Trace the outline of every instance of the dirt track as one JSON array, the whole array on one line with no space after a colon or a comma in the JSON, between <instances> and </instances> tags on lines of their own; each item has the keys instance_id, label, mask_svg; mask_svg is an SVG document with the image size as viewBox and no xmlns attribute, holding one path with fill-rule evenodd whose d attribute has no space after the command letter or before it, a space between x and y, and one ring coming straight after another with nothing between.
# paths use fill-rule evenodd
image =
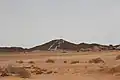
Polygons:
<instances>
[{"instance_id":1,"label":"dirt track","mask_svg":"<svg viewBox=\"0 0 120 80\"><path fill-rule=\"evenodd\" d=\"M28 53L25 55L22 53L18 54L12 53L14 54L10 54L0 55L0 62L1 66L4 66L8 64L12 64L28 66L32 64L27 63L29 62L27 61L33 61L36 63L33 65L40 66L38 67L46 69L48 70L55 71L58 73L46 74L36 75L32 75L31 78L27 79L24 79L25 80L120 80L120 75L118 76L115 74L113 74L102 72L99 71L100 67L108 66L112 66L116 65L120 63L120 60L115 60L115 57L120 54L120 52L84 52L86 53L82 52L77 53L73 52L70 52L70 54L66 53L53 53L45 52L42 52L38 53ZM105 61L105 63L100 63L96 64L88 63L88 60L99 57ZM0 80L24 80L21 78L13 76L8 76L10 77L0 77ZM46 63L45 61L49 59L51 59L55 61L55 63ZM25 62L21 64L16 63L17 60L22 60ZM70 63L73 61L79 61L79 63L73 64ZM68 63L64 63L65 60Z\"/></svg>"}]
</instances>

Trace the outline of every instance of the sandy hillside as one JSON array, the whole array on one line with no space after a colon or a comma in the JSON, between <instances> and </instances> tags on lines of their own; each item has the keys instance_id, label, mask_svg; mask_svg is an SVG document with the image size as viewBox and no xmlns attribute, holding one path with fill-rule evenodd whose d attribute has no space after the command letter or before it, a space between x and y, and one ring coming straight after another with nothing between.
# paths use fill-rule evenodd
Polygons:
<instances>
[{"instance_id":1,"label":"sandy hillside","mask_svg":"<svg viewBox=\"0 0 120 80\"><path fill-rule=\"evenodd\" d=\"M72 52L64 53L44 52L24 54L23 53L17 54L14 53L10 54L1 54L0 57L0 66L7 66L7 64L12 64L16 66L23 66L28 68L26 69L30 72L32 72L31 66L34 67L32 66L42 69L44 69L44 72L40 74L38 74L34 71L31 76L32 77L24 79L17 76L10 76L0 77L0 80L120 80L120 70L119 66L117 70L113 69L115 66L120 65L120 59L116 60L116 56L120 55L120 52L115 52L115 51L113 52L78 52L80 53ZM95 59L97 58L101 59L101 61L95 62L90 62L90 60ZM24 62L23 63L19 63L15 61L20 61L20 60ZM32 61L31 63L29 62Z\"/></svg>"}]
</instances>

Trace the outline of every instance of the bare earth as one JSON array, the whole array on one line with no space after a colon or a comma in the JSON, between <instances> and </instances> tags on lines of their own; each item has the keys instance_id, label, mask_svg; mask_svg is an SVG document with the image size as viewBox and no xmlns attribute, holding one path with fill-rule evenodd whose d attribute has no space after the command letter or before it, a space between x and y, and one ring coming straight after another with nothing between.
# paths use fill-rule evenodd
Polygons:
<instances>
[{"instance_id":1,"label":"bare earth","mask_svg":"<svg viewBox=\"0 0 120 80\"><path fill-rule=\"evenodd\" d=\"M38 67L46 69L48 70L57 72L58 73L46 74L40 74L38 75L32 74L31 78L25 79L16 76L0 77L0 80L120 80L120 74L117 75L117 73L115 74L111 74L106 72L102 72L101 73L100 68L106 66L111 66L109 67L120 64L120 60L115 60L115 57L118 55L120 55L120 52L116 51L112 52L108 51L110 52L78 52L80 53L74 52L63 53L53 52L43 52L31 53L23 54L25 53L20 53L14 54L16 53L6 54L1 54L0 57L0 66L4 66L8 64L14 64L22 66L28 66L32 65L27 62L29 61L33 61L36 63L33 65L40 66ZM103 63L93 64L88 62L89 60L94 58L98 58L99 57L105 61L105 63ZM46 63L45 61L49 59L51 59L55 61L55 63ZM17 60L21 60L25 62L21 64L16 63ZM73 64L70 63L73 61L79 61L79 63ZM66 63L63 62L66 61Z\"/></svg>"}]
</instances>

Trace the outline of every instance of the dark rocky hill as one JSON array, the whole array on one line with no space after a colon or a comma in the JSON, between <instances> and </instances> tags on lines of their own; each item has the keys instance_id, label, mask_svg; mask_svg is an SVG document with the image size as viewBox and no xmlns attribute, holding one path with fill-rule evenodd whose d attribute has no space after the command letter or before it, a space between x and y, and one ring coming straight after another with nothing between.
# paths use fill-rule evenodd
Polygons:
<instances>
[{"instance_id":1,"label":"dark rocky hill","mask_svg":"<svg viewBox=\"0 0 120 80\"><path fill-rule=\"evenodd\" d=\"M114 45L103 45L94 43L90 44L86 43L82 43L78 44L72 43L66 40L60 39L54 39L56 40L52 40L44 44L36 46L32 48L27 49L20 47L0 47L0 52L24 52L37 51L41 51L39 50L44 51L42 50L47 51L51 51L52 50L53 51L58 50L62 50L75 51L79 51L77 52L82 51L94 51L98 50L96 51L107 50L118 50L119 49L120 51L120 45L112 46Z\"/></svg>"},{"instance_id":2,"label":"dark rocky hill","mask_svg":"<svg viewBox=\"0 0 120 80\"><path fill-rule=\"evenodd\" d=\"M37 46L29 49L31 50L29 51L38 50L56 50L60 49L67 50L77 50L78 46L78 45L67 41L62 39L55 39L57 40L53 40L42 45Z\"/></svg>"}]
</instances>

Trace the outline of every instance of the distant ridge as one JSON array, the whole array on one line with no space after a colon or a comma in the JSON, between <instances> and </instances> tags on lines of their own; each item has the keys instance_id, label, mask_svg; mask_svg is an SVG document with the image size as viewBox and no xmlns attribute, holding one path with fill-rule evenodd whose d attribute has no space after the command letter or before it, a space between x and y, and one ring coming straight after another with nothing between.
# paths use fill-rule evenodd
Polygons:
<instances>
[{"instance_id":1,"label":"distant ridge","mask_svg":"<svg viewBox=\"0 0 120 80\"><path fill-rule=\"evenodd\" d=\"M110 45L103 45L94 43L90 44L86 43L82 43L78 44L72 43L66 40L62 39L54 39L56 40L52 40L48 42L41 45L36 46L28 49L20 47L0 47L0 52L24 52L39 51L50 51L63 50L78 51L76 52L83 51L94 51L109 50L120 50L120 45L114 45L116 46Z\"/></svg>"},{"instance_id":2,"label":"distant ridge","mask_svg":"<svg viewBox=\"0 0 120 80\"><path fill-rule=\"evenodd\" d=\"M21 47L0 47L0 52L22 52L26 50L27 49L25 49Z\"/></svg>"},{"instance_id":3,"label":"distant ridge","mask_svg":"<svg viewBox=\"0 0 120 80\"><path fill-rule=\"evenodd\" d=\"M34 47L29 49L30 51L41 50L46 50L44 51L48 50L47 51L53 50L51 51L60 50L69 50L78 51L78 52L82 50L83 51L94 51L99 50L97 51L106 50L116 50L117 49L116 46L108 45L103 45L94 43L90 44L86 43L82 43L78 44L72 43L68 41L61 39L54 39L56 40L52 40L44 44L37 46Z\"/></svg>"}]
</instances>

